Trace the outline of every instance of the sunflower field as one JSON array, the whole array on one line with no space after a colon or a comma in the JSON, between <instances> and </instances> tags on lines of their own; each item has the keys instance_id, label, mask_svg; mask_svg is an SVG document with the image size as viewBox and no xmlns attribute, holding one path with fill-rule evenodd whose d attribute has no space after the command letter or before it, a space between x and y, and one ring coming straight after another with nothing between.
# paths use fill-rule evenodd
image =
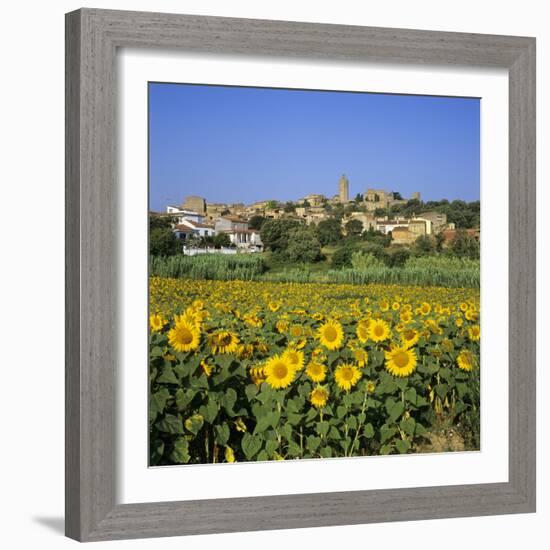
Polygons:
<instances>
[{"instance_id":1,"label":"sunflower field","mask_svg":"<svg viewBox=\"0 0 550 550\"><path fill-rule=\"evenodd\" d=\"M343 457L479 449L479 363L480 317L479 289L380 285L230 281L154 277L150 279L149 405L150 465Z\"/></svg>"}]
</instances>

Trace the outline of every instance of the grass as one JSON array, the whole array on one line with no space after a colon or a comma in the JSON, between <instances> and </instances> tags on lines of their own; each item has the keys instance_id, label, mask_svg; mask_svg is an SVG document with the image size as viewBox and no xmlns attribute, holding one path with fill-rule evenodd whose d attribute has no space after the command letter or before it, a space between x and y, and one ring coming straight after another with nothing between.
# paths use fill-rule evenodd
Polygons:
<instances>
[{"instance_id":1,"label":"grass","mask_svg":"<svg viewBox=\"0 0 550 550\"><path fill-rule=\"evenodd\" d=\"M324 261L313 264L288 264L268 254L245 254L229 255L215 254L190 257L181 255L169 257L152 257L150 263L150 274L154 276L214 280L248 280L278 282L293 282L340 283L362 285L371 283L470 288L479 288L479 261L442 256L431 256L410 258L403 267L390 267L375 265L360 269L352 268L332 269L329 261Z\"/></svg>"}]
</instances>

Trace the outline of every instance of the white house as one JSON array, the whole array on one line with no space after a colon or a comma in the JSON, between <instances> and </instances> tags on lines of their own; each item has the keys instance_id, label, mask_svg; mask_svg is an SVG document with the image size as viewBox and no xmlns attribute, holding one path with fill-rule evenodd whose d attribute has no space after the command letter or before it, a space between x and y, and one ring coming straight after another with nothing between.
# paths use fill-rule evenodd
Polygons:
<instances>
[{"instance_id":1,"label":"white house","mask_svg":"<svg viewBox=\"0 0 550 550\"><path fill-rule=\"evenodd\" d=\"M166 207L166 213L172 215L178 224L183 223L183 220L193 221L199 223L203 223L204 219L204 216L195 211L191 210L184 209L180 207L176 206L170 206L170 205Z\"/></svg>"}]
</instances>

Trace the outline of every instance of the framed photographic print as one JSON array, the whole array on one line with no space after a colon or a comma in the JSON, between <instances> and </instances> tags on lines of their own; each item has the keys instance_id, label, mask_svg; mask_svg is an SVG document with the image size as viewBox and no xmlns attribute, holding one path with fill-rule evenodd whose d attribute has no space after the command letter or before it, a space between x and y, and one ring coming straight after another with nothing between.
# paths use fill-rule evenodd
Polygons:
<instances>
[{"instance_id":1,"label":"framed photographic print","mask_svg":"<svg viewBox=\"0 0 550 550\"><path fill-rule=\"evenodd\" d=\"M66 494L67 536L85 541L528 512L535 511L535 40L530 38L84 9L67 15L67 213Z\"/></svg>"}]
</instances>

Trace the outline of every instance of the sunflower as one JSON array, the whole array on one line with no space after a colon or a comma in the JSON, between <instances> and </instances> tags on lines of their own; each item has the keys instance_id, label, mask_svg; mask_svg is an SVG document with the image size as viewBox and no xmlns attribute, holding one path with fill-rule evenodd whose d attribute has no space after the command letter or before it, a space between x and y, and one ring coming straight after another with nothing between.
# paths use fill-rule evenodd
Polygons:
<instances>
[{"instance_id":1,"label":"sunflower","mask_svg":"<svg viewBox=\"0 0 550 550\"><path fill-rule=\"evenodd\" d=\"M476 363L474 354L469 350L462 350L459 354L457 358L457 364L459 368L465 371L471 371Z\"/></svg>"},{"instance_id":2,"label":"sunflower","mask_svg":"<svg viewBox=\"0 0 550 550\"><path fill-rule=\"evenodd\" d=\"M368 355L367 351L361 348L358 348L353 351L354 360L355 359L359 367L363 367L367 364L368 360Z\"/></svg>"},{"instance_id":3,"label":"sunflower","mask_svg":"<svg viewBox=\"0 0 550 550\"><path fill-rule=\"evenodd\" d=\"M258 386L262 384L265 380L265 371L263 366L257 366L255 367L251 367L249 372L253 383Z\"/></svg>"},{"instance_id":4,"label":"sunflower","mask_svg":"<svg viewBox=\"0 0 550 550\"><path fill-rule=\"evenodd\" d=\"M366 343L369 337L369 327L371 320L369 319L363 319L358 322L356 329L357 336L361 343Z\"/></svg>"},{"instance_id":5,"label":"sunflower","mask_svg":"<svg viewBox=\"0 0 550 550\"><path fill-rule=\"evenodd\" d=\"M169 330L168 335L169 344L177 351L182 352L192 351L198 348L200 343L200 331L197 325L186 320L181 316L176 322L174 327Z\"/></svg>"},{"instance_id":6,"label":"sunflower","mask_svg":"<svg viewBox=\"0 0 550 550\"><path fill-rule=\"evenodd\" d=\"M276 328L279 333L283 333L287 331L289 327L289 323L287 320L281 319L276 322Z\"/></svg>"},{"instance_id":7,"label":"sunflower","mask_svg":"<svg viewBox=\"0 0 550 550\"><path fill-rule=\"evenodd\" d=\"M321 382L325 379L326 375L326 367L324 364L316 362L310 362L306 369L306 374L312 381L317 382Z\"/></svg>"},{"instance_id":8,"label":"sunflower","mask_svg":"<svg viewBox=\"0 0 550 550\"><path fill-rule=\"evenodd\" d=\"M266 376L266 382L272 387L276 389L288 387L294 379L296 374L296 370L287 359L280 355L276 355L268 360L264 368L264 372Z\"/></svg>"},{"instance_id":9,"label":"sunflower","mask_svg":"<svg viewBox=\"0 0 550 550\"><path fill-rule=\"evenodd\" d=\"M302 325L297 324L293 324L292 326L291 324L289 331L290 335L294 338L299 338L304 335L304 331Z\"/></svg>"},{"instance_id":10,"label":"sunflower","mask_svg":"<svg viewBox=\"0 0 550 550\"><path fill-rule=\"evenodd\" d=\"M209 339L213 354L229 354L234 352L238 349L239 339L235 333L225 330L220 330L210 335Z\"/></svg>"},{"instance_id":11,"label":"sunflower","mask_svg":"<svg viewBox=\"0 0 550 550\"><path fill-rule=\"evenodd\" d=\"M233 449L229 446L227 446L226 445L224 454L226 462L231 463L235 462L236 461Z\"/></svg>"},{"instance_id":12,"label":"sunflower","mask_svg":"<svg viewBox=\"0 0 550 550\"><path fill-rule=\"evenodd\" d=\"M418 341L420 337L420 333L414 329L406 329L401 332L401 341L405 347L409 348L415 345Z\"/></svg>"},{"instance_id":13,"label":"sunflower","mask_svg":"<svg viewBox=\"0 0 550 550\"><path fill-rule=\"evenodd\" d=\"M340 389L348 391L358 382L362 375L360 371L356 366L346 363L338 366L335 371L335 378L336 382Z\"/></svg>"},{"instance_id":14,"label":"sunflower","mask_svg":"<svg viewBox=\"0 0 550 550\"><path fill-rule=\"evenodd\" d=\"M322 345L323 345L330 350L334 350L340 348L343 342L343 329L341 324L337 321L329 320L318 329L318 337Z\"/></svg>"},{"instance_id":15,"label":"sunflower","mask_svg":"<svg viewBox=\"0 0 550 550\"><path fill-rule=\"evenodd\" d=\"M200 365L201 369L206 376L206 377L210 377L213 369L213 366L208 364L205 360L200 361Z\"/></svg>"},{"instance_id":16,"label":"sunflower","mask_svg":"<svg viewBox=\"0 0 550 550\"><path fill-rule=\"evenodd\" d=\"M478 341L480 338L480 329L479 325L474 325L468 328L468 335L471 341Z\"/></svg>"},{"instance_id":17,"label":"sunflower","mask_svg":"<svg viewBox=\"0 0 550 550\"><path fill-rule=\"evenodd\" d=\"M400 347L394 347L389 351L385 352L386 362L386 369L393 375L400 377L404 377L410 375L416 368L417 359L415 351L404 346Z\"/></svg>"},{"instance_id":18,"label":"sunflower","mask_svg":"<svg viewBox=\"0 0 550 550\"><path fill-rule=\"evenodd\" d=\"M153 332L160 332L166 324L167 322L161 315L157 313L158 314L151 315L149 319L150 327Z\"/></svg>"},{"instance_id":19,"label":"sunflower","mask_svg":"<svg viewBox=\"0 0 550 550\"><path fill-rule=\"evenodd\" d=\"M268 303L268 308L273 312L275 312L279 310L281 306L282 305L278 302L272 301Z\"/></svg>"},{"instance_id":20,"label":"sunflower","mask_svg":"<svg viewBox=\"0 0 550 550\"><path fill-rule=\"evenodd\" d=\"M304 354L303 352L293 348L289 348L282 353L282 358L290 364L295 370L299 370L303 368L304 364Z\"/></svg>"},{"instance_id":21,"label":"sunflower","mask_svg":"<svg viewBox=\"0 0 550 550\"><path fill-rule=\"evenodd\" d=\"M387 339L390 335L390 329L388 325L384 320L380 319L376 319L371 322L369 326L369 335L371 339L375 342L380 342Z\"/></svg>"},{"instance_id":22,"label":"sunflower","mask_svg":"<svg viewBox=\"0 0 550 550\"><path fill-rule=\"evenodd\" d=\"M310 394L310 400L311 404L317 408L321 408L325 406L328 400L329 394L328 390L325 388L320 386L312 390Z\"/></svg>"},{"instance_id":23,"label":"sunflower","mask_svg":"<svg viewBox=\"0 0 550 550\"><path fill-rule=\"evenodd\" d=\"M368 393L373 393L375 390L376 386L375 382L371 381L368 381L367 384L367 389Z\"/></svg>"},{"instance_id":24,"label":"sunflower","mask_svg":"<svg viewBox=\"0 0 550 550\"><path fill-rule=\"evenodd\" d=\"M431 311L431 305L427 302L423 302L420 307L420 312L422 315L426 315L430 313Z\"/></svg>"}]
</instances>

